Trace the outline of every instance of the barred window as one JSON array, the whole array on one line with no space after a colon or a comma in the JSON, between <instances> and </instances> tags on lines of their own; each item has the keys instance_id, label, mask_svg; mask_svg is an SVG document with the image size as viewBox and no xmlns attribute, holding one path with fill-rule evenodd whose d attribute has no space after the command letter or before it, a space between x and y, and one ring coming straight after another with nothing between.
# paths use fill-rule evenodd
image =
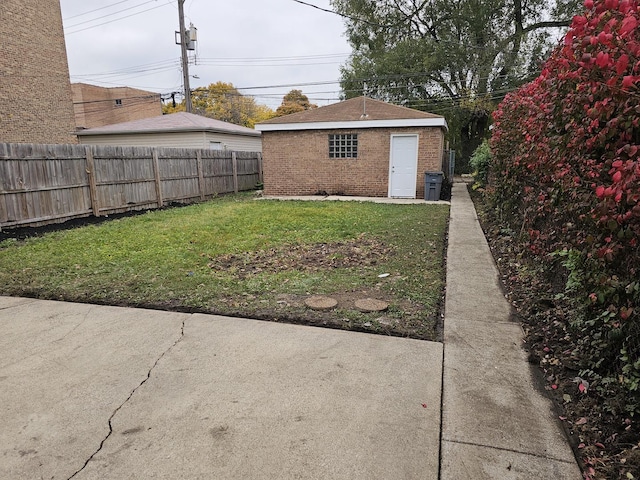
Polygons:
<instances>
[{"instance_id":1,"label":"barred window","mask_svg":"<svg viewBox=\"0 0 640 480\"><path fill-rule=\"evenodd\" d=\"M358 144L358 134L329 134L329 158L357 158Z\"/></svg>"}]
</instances>

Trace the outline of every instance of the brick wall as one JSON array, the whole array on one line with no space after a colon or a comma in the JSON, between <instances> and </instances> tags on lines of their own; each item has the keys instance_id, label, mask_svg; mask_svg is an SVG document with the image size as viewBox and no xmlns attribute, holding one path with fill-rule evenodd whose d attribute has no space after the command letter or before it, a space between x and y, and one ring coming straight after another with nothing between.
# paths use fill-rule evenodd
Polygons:
<instances>
[{"instance_id":1,"label":"brick wall","mask_svg":"<svg viewBox=\"0 0 640 480\"><path fill-rule=\"evenodd\" d=\"M264 191L265 195L312 195L321 193L360 196L388 197L390 143L392 134L419 134L418 163L416 185L416 198L424 198L424 171L441 171L444 137L442 129L433 127L427 128L378 128L374 129L294 131L262 131L263 151ZM328 152L328 135L334 133L358 133L358 159L330 159Z\"/></svg>"},{"instance_id":2,"label":"brick wall","mask_svg":"<svg viewBox=\"0 0 640 480\"><path fill-rule=\"evenodd\" d=\"M2 0L0 28L0 42L3 48L0 57L0 137L0 142L29 143L77 143L67 60L59 0Z\"/></svg>"},{"instance_id":3,"label":"brick wall","mask_svg":"<svg viewBox=\"0 0 640 480\"><path fill-rule=\"evenodd\" d=\"M71 85L72 90L75 115L75 123L78 128L90 128L148 118L162 115L162 107L160 95L156 93L127 87L106 88L82 83L75 83Z\"/></svg>"}]
</instances>

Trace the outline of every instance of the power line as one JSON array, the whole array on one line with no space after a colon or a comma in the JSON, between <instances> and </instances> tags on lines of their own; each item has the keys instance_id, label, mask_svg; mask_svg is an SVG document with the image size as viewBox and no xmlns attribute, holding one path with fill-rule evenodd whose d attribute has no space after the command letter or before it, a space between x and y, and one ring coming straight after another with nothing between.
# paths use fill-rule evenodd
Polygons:
<instances>
[{"instance_id":1,"label":"power line","mask_svg":"<svg viewBox=\"0 0 640 480\"><path fill-rule=\"evenodd\" d=\"M357 22L365 23L374 26L384 28L388 28L393 27L399 25L383 25L381 24L345 14L330 9L326 9L310 3L300 0L292 0L292 1L324 12L329 13Z\"/></svg>"},{"instance_id":2,"label":"power line","mask_svg":"<svg viewBox=\"0 0 640 480\"><path fill-rule=\"evenodd\" d=\"M68 20L93 13L97 11L110 8L110 7L130 1L131 0L120 0L120 1L107 5L91 10L90 10L86 12L63 18L64 21Z\"/></svg>"},{"instance_id":3,"label":"power line","mask_svg":"<svg viewBox=\"0 0 640 480\"><path fill-rule=\"evenodd\" d=\"M146 4L156 2L156 0L148 0L140 4L110 13L106 14L102 16L87 20L65 27L71 29L78 26L89 23L121 13L127 11L132 10Z\"/></svg>"},{"instance_id":4,"label":"power line","mask_svg":"<svg viewBox=\"0 0 640 480\"><path fill-rule=\"evenodd\" d=\"M299 63L286 63L264 64L233 64L210 62L212 61L204 62L198 61L198 66L232 67L236 68L243 67L249 67L253 68L266 67L281 67L302 66L325 65L333 65L340 64L343 62L321 62Z\"/></svg>"},{"instance_id":5,"label":"power line","mask_svg":"<svg viewBox=\"0 0 640 480\"><path fill-rule=\"evenodd\" d=\"M314 60L329 59L334 58L345 57L350 54L339 54L308 55L300 56L272 57L209 57L199 58L197 65L210 64L215 64L215 62L228 62L236 64L247 63L249 64L270 61L276 62ZM152 71L161 66L177 65L180 60L172 59L167 59L159 61L143 64L110 71L84 74L78 74L73 76L80 77L106 76L123 75L129 73L141 73L147 71ZM297 63L294 65L307 65Z\"/></svg>"},{"instance_id":6,"label":"power line","mask_svg":"<svg viewBox=\"0 0 640 480\"><path fill-rule=\"evenodd\" d=\"M171 4L162 4L138 12L105 22L83 28L81 29L68 32L65 32L65 35L70 35L101 26L112 23L144 13L153 10L164 7ZM84 23L88 23L91 21L81 22ZM81 23L78 24L73 26L81 25ZM69 28L74 28L72 27L66 27ZM148 1L144 3L149 3ZM149 0L154 1L156 0Z\"/></svg>"},{"instance_id":7,"label":"power line","mask_svg":"<svg viewBox=\"0 0 640 480\"><path fill-rule=\"evenodd\" d=\"M309 55L295 56L273 57L216 57L208 58L204 57L199 60L210 60L233 61L251 62L252 61L287 61L299 59L302 60L321 59L342 57L346 57L350 55L350 53L331 53L329 54L323 54Z\"/></svg>"}]
</instances>

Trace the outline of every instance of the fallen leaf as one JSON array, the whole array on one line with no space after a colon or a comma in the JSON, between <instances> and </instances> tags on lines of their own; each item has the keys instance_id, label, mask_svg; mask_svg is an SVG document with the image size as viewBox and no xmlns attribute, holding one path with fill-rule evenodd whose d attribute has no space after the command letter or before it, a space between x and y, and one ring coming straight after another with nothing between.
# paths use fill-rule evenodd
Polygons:
<instances>
[{"instance_id":1,"label":"fallen leaf","mask_svg":"<svg viewBox=\"0 0 640 480\"><path fill-rule=\"evenodd\" d=\"M564 402L566 403L570 403L572 400L570 395L568 394L564 394L563 397Z\"/></svg>"},{"instance_id":2,"label":"fallen leaf","mask_svg":"<svg viewBox=\"0 0 640 480\"><path fill-rule=\"evenodd\" d=\"M385 278L391 275L388 273L384 273L377 276L380 278Z\"/></svg>"},{"instance_id":3,"label":"fallen leaf","mask_svg":"<svg viewBox=\"0 0 640 480\"><path fill-rule=\"evenodd\" d=\"M427 404L425 403L423 403L421 404L423 408L427 408Z\"/></svg>"},{"instance_id":4,"label":"fallen leaf","mask_svg":"<svg viewBox=\"0 0 640 480\"><path fill-rule=\"evenodd\" d=\"M575 423L575 425L583 425L587 423L587 419L584 417L580 417Z\"/></svg>"}]
</instances>

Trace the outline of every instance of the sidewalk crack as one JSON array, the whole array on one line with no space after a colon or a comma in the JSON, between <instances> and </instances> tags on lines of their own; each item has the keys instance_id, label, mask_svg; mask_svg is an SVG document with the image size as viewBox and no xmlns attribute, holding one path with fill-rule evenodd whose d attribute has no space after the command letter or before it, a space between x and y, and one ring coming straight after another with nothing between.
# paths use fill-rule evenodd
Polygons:
<instances>
[{"instance_id":1,"label":"sidewalk crack","mask_svg":"<svg viewBox=\"0 0 640 480\"><path fill-rule=\"evenodd\" d=\"M115 416L142 386L150 379L152 372L161 360L183 339L186 320L182 320L180 335L173 344L168 347L156 360L147 373L147 376L135 387L124 401L113 411L108 420L108 427L109 429L105 437L103 438L95 452L91 454L89 458L85 461L82 467L70 476L67 480L71 480L84 470L92 459L102 450L104 445L113 433L112 421Z\"/></svg>"},{"instance_id":2,"label":"sidewalk crack","mask_svg":"<svg viewBox=\"0 0 640 480\"><path fill-rule=\"evenodd\" d=\"M493 445L489 445L480 443L445 438L442 442L446 442L453 443L463 445L472 446L489 449L513 453L521 455L525 455L552 461L569 464L575 463L571 460L555 457L545 454L515 449L513 448L501 447Z\"/></svg>"}]
</instances>

